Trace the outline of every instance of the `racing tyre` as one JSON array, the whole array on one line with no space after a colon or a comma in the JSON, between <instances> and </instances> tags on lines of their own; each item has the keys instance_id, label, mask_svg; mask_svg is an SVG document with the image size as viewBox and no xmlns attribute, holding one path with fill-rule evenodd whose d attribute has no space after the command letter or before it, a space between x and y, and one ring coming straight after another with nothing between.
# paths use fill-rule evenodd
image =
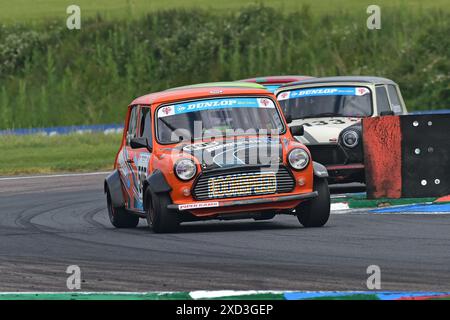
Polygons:
<instances>
[{"instance_id":1,"label":"racing tyre","mask_svg":"<svg viewBox=\"0 0 450 320\"><path fill-rule=\"evenodd\" d=\"M168 209L167 206L172 203L169 194L155 194L150 191L150 189L147 189L145 194L146 208L146 216L148 224L152 229L154 233L165 233L174 232L178 229L180 222L177 212Z\"/></svg>"},{"instance_id":2,"label":"racing tyre","mask_svg":"<svg viewBox=\"0 0 450 320\"><path fill-rule=\"evenodd\" d=\"M327 179L321 178L314 178L314 191L318 191L318 196L312 200L302 203L296 208L297 217L300 223L305 227L321 227L325 225L329 218L330 214L330 194Z\"/></svg>"},{"instance_id":3,"label":"racing tyre","mask_svg":"<svg viewBox=\"0 0 450 320\"><path fill-rule=\"evenodd\" d=\"M107 193L107 201L108 215L111 222L114 227L119 228L134 228L138 225L139 221L139 217L128 212L127 212L125 208L117 208L113 207L109 190Z\"/></svg>"}]
</instances>

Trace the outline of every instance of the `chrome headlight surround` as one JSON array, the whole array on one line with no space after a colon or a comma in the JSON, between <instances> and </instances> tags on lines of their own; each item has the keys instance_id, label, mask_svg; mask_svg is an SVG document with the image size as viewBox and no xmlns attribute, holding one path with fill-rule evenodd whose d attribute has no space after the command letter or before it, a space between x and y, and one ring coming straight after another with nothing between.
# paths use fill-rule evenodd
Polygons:
<instances>
[{"instance_id":1,"label":"chrome headlight surround","mask_svg":"<svg viewBox=\"0 0 450 320\"><path fill-rule=\"evenodd\" d=\"M177 161L174 166L174 172L177 177L181 180L186 181L190 180L196 176L197 172L197 167L194 161L190 159L185 158Z\"/></svg>"},{"instance_id":2,"label":"chrome headlight surround","mask_svg":"<svg viewBox=\"0 0 450 320\"><path fill-rule=\"evenodd\" d=\"M298 170L302 170L306 168L310 162L310 156L304 149L298 148L290 151L288 155L288 160L289 164L293 169Z\"/></svg>"},{"instance_id":3,"label":"chrome headlight surround","mask_svg":"<svg viewBox=\"0 0 450 320\"><path fill-rule=\"evenodd\" d=\"M349 130L349 131L344 132L342 136L342 142L346 148L353 148L357 146L359 142L359 133L353 130Z\"/></svg>"}]
</instances>

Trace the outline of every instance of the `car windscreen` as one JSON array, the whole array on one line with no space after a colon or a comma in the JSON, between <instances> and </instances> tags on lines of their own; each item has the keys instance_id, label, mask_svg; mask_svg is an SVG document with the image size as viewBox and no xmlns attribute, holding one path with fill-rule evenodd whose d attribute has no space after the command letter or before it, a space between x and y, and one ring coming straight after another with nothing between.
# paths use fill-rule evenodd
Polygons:
<instances>
[{"instance_id":1,"label":"car windscreen","mask_svg":"<svg viewBox=\"0 0 450 320\"><path fill-rule=\"evenodd\" d=\"M274 102L268 98L238 97L227 98L200 100L170 105L166 105L162 106L157 109L157 120L156 126L158 141L163 144L175 143L180 141L180 137L188 137L192 139L199 139L215 135L219 132L224 135L233 135L233 132L243 133L250 132L258 133L265 129L267 133L280 133L284 132L284 124Z\"/></svg>"},{"instance_id":2,"label":"car windscreen","mask_svg":"<svg viewBox=\"0 0 450 320\"><path fill-rule=\"evenodd\" d=\"M330 116L361 117L372 116L372 104L371 91L365 87L349 87L325 87L298 89L280 92L277 97L280 103L282 109L286 117L291 116L293 120L298 119L315 117Z\"/></svg>"}]
</instances>

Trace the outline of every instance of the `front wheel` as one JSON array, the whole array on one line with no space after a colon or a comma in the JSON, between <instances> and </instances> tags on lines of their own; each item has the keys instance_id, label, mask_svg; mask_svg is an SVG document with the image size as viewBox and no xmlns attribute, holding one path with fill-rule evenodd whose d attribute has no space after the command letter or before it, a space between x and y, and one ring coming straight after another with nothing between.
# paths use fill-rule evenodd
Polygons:
<instances>
[{"instance_id":1,"label":"front wheel","mask_svg":"<svg viewBox=\"0 0 450 320\"><path fill-rule=\"evenodd\" d=\"M329 218L330 214L330 194L327 179L321 178L315 178L314 183L314 191L318 191L318 196L312 200L302 203L296 208L297 217L300 223L305 227L320 227L324 226L327 222Z\"/></svg>"},{"instance_id":2,"label":"front wheel","mask_svg":"<svg viewBox=\"0 0 450 320\"><path fill-rule=\"evenodd\" d=\"M111 196L108 190L107 195L107 201L108 215L111 223L114 227L119 228L134 228L138 225L139 221L139 217L128 212L127 212L125 208L117 208L112 205Z\"/></svg>"},{"instance_id":3,"label":"front wheel","mask_svg":"<svg viewBox=\"0 0 450 320\"><path fill-rule=\"evenodd\" d=\"M163 233L174 232L178 229L180 222L177 212L168 209L167 206L172 203L169 194L155 194L151 192L149 188L148 188L145 195L146 207L146 216L148 224L152 229L155 233Z\"/></svg>"}]
</instances>

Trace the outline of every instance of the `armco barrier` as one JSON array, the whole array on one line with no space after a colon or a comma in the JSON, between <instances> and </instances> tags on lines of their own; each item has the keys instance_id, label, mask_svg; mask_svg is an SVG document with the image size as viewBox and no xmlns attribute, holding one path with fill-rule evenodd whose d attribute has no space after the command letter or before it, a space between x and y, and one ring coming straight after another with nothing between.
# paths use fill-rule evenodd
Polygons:
<instances>
[{"instance_id":1,"label":"armco barrier","mask_svg":"<svg viewBox=\"0 0 450 320\"><path fill-rule=\"evenodd\" d=\"M102 124L100 125L91 125L69 126L65 126L42 128L30 128L14 129L0 130L0 135L26 135L35 134L52 136L55 135L61 135L77 133L81 133L102 132L106 134L113 133L121 133L123 130L123 125L119 124Z\"/></svg>"},{"instance_id":2,"label":"armco barrier","mask_svg":"<svg viewBox=\"0 0 450 320\"><path fill-rule=\"evenodd\" d=\"M392 116L369 118L363 120L364 153L366 173L367 195L368 199L385 198L395 198L436 197L450 194L450 114L431 114L427 115L416 115Z\"/></svg>"},{"instance_id":3,"label":"armco barrier","mask_svg":"<svg viewBox=\"0 0 450 320\"><path fill-rule=\"evenodd\" d=\"M416 115L433 114L445 114L450 113L450 109L438 109L434 110L429 110L413 111L408 114L412 115Z\"/></svg>"}]
</instances>

